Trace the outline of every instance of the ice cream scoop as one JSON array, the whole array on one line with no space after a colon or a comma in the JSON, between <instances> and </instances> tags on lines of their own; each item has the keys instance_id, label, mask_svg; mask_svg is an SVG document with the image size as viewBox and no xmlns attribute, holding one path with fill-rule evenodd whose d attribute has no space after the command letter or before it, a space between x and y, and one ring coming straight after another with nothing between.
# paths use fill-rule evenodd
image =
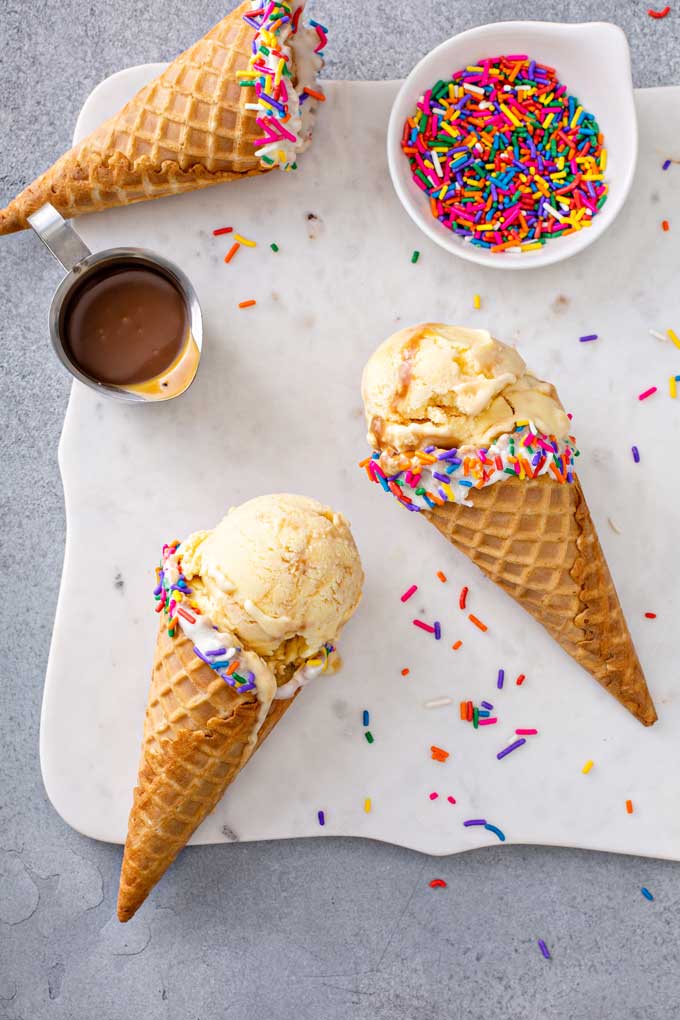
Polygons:
<instances>
[{"instance_id":1,"label":"ice cream scoop","mask_svg":"<svg viewBox=\"0 0 680 1020\"><path fill-rule=\"evenodd\" d=\"M466 446L483 447L500 435L511 432L518 421L531 421L543 432L561 439L570 434L569 420L552 385L538 379L528 372L524 360L514 349L493 338L488 331L464 328L437 323L425 323L396 332L378 347L365 367L362 384L369 443L381 452L407 453L431 444L446 448Z\"/></svg>"},{"instance_id":2,"label":"ice cream scoop","mask_svg":"<svg viewBox=\"0 0 680 1020\"><path fill-rule=\"evenodd\" d=\"M194 532L180 547L184 573L192 588L194 601L218 628L233 631L248 648L282 665L316 654L327 642L333 642L360 600L363 576L358 552L345 517L304 496L282 494L257 497L230 511L214 530Z\"/></svg>"}]
</instances>

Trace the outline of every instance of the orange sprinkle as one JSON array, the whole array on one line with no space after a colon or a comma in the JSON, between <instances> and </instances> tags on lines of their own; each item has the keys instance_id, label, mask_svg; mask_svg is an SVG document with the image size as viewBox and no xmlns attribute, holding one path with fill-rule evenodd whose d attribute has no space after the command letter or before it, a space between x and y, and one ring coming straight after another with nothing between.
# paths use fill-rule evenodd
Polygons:
<instances>
[{"instance_id":1,"label":"orange sprinkle","mask_svg":"<svg viewBox=\"0 0 680 1020\"><path fill-rule=\"evenodd\" d=\"M468 619L479 629L485 633L488 629L487 625L486 625L475 616L473 614L469 614Z\"/></svg>"},{"instance_id":2,"label":"orange sprinkle","mask_svg":"<svg viewBox=\"0 0 680 1020\"><path fill-rule=\"evenodd\" d=\"M235 660L228 668L226 671L227 675L231 676L236 670L240 664L238 660Z\"/></svg>"},{"instance_id":3,"label":"orange sprinkle","mask_svg":"<svg viewBox=\"0 0 680 1020\"><path fill-rule=\"evenodd\" d=\"M457 651L462 645L462 641L458 640L451 646L453 651Z\"/></svg>"},{"instance_id":4,"label":"orange sprinkle","mask_svg":"<svg viewBox=\"0 0 680 1020\"><path fill-rule=\"evenodd\" d=\"M628 814L632 814L634 809L633 810L633 805L632 800L628 799L625 803L626 807L626 810Z\"/></svg>"},{"instance_id":5,"label":"orange sprinkle","mask_svg":"<svg viewBox=\"0 0 680 1020\"><path fill-rule=\"evenodd\" d=\"M670 228L669 223L669 221L663 219L662 224L662 229L667 232Z\"/></svg>"},{"instance_id":6,"label":"orange sprinkle","mask_svg":"<svg viewBox=\"0 0 680 1020\"><path fill-rule=\"evenodd\" d=\"M240 247L240 243L236 242L229 251L225 257L224 260L225 263L229 263L232 259Z\"/></svg>"},{"instance_id":7,"label":"orange sprinkle","mask_svg":"<svg viewBox=\"0 0 680 1020\"><path fill-rule=\"evenodd\" d=\"M467 704L464 700L460 704L460 717L462 721L467 721Z\"/></svg>"},{"instance_id":8,"label":"orange sprinkle","mask_svg":"<svg viewBox=\"0 0 680 1020\"><path fill-rule=\"evenodd\" d=\"M431 747L431 751L432 759L436 761L444 763L449 756L449 752L442 749L433 745Z\"/></svg>"},{"instance_id":9,"label":"orange sprinkle","mask_svg":"<svg viewBox=\"0 0 680 1020\"><path fill-rule=\"evenodd\" d=\"M401 675L404 676L405 676L409 675L410 671L410 669L408 668L403 668L401 671Z\"/></svg>"},{"instance_id":10,"label":"orange sprinkle","mask_svg":"<svg viewBox=\"0 0 680 1020\"><path fill-rule=\"evenodd\" d=\"M447 578L445 574L441 571L437 571L437 575L436 575L442 583L446 583L447 582Z\"/></svg>"},{"instance_id":11,"label":"orange sprinkle","mask_svg":"<svg viewBox=\"0 0 680 1020\"><path fill-rule=\"evenodd\" d=\"M312 90L307 87L303 90L311 97L315 99L320 102L325 102L326 98L324 94L317 91Z\"/></svg>"},{"instance_id":12,"label":"orange sprinkle","mask_svg":"<svg viewBox=\"0 0 680 1020\"><path fill-rule=\"evenodd\" d=\"M242 309L254 306L256 305L256 300L251 299L239 303L238 308Z\"/></svg>"}]
</instances>

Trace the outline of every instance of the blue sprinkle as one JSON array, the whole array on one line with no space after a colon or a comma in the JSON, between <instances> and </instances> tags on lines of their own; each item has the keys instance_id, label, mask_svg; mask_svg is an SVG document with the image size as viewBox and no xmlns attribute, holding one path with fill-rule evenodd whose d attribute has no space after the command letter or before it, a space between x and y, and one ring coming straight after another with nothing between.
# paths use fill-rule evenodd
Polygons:
<instances>
[{"instance_id":1,"label":"blue sprinkle","mask_svg":"<svg viewBox=\"0 0 680 1020\"><path fill-rule=\"evenodd\" d=\"M469 480L463 479L458 479L458 484L465 487L470 488L473 486L473 482Z\"/></svg>"},{"instance_id":2,"label":"blue sprinkle","mask_svg":"<svg viewBox=\"0 0 680 1020\"><path fill-rule=\"evenodd\" d=\"M654 900L654 896L649 890L649 889L645 887L641 887L641 893L647 900L652 901Z\"/></svg>"},{"instance_id":3,"label":"blue sprinkle","mask_svg":"<svg viewBox=\"0 0 680 1020\"><path fill-rule=\"evenodd\" d=\"M663 171L667 171L671 165L671 161L670 159L666 159L662 165L662 169Z\"/></svg>"},{"instance_id":4,"label":"blue sprinkle","mask_svg":"<svg viewBox=\"0 0 680 1020\"><path fill-rule=\"evenodd\" d=\"M363 714L362 718L363 720L363 724L365 727L369 725L369 711L367 710L363 710Z\"/></svg>"},{"instance_id":5,"label":"blue sprinkle","mask_svg":"<svg viewBox=\"0 0 680 1020\"><path fill-rule=\"evenodd\" d=\"M485 829L494 833L498 837L499 841L504 842L506 838L503 832L499 828L487 822L484 826Z\"/></svg>"}]
</instances>

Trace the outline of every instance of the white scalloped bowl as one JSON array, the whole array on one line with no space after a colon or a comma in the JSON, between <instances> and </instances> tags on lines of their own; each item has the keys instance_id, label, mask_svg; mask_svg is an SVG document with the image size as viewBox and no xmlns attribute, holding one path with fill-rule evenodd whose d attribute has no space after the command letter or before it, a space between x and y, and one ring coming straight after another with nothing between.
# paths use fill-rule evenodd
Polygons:
<instances>
[{"instance_id":1,"label":"white scalloped bowl","mask_svg":"<svg viewBox=\"0 0 680 1020\"><path fill-rule=\"evenodd\" d=\"M425 234L442 247L460 257L483 265L507 269L527 269L552 264L575 255L598 239L618 215L630 190L637 160L638 136L628 43L622 30L614 25L602 22L571 25L558 23L522 21L490 24L464 32L443 43L422 59L405 80L393 104L388 126L387 143L388 166L395 190L406 211ZM413 112L421 95L440 78L449 78L458 69L488 57L517 52L525 53L538 62L555 67L558 78L599 121L607 151L607 179L609 194L606 203L593 219L592 226L570 235L550 241L539 250L519 254L493 253L465 242L431 216L427 196L413 183L409 162L401 150L403 123Z\"/></svg>"}]
</instances>

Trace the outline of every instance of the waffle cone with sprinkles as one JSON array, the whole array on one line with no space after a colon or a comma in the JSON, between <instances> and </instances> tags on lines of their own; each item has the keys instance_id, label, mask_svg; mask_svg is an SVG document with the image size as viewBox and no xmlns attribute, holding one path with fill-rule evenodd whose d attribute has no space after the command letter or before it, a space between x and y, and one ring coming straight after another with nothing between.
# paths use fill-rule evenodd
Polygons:
<instances>
[{"instance_id":1,"label":"waffle cone with sprinkles","mask_svg":"<svg viewBox=\"0 0 680 1020\"><path fill-rule=\"evenodd\" d=\"M191 642L178 626L170 637L166 620L162 618L158 636L144 726L142 754L129 822L121 872L117 910L119 921L129 921L179 853L200 823L212 812L233 780L296 699L299 690L290 698L273 701L259 726L260 703L255 691L243 694L226 684L214 669L197 656Z\"/></svg>"},{"instance_id":2,"label":"waffle cone with sprinkles","mask_svg":"<svg viewBox=\"0 0 680 1020\"><path fill-rule=\"evenodd\" d=\"M475 491L470 506L452 502L423 511L426 517L447 539L544 626L552 638L646 727L655 723L657 716L580 483L575 476L573 484L557 484L546 475L533 479L514 478Z\"/></svg>"},{"instance_id":3,"label":"waffle cone with sprinkles","mask_svg":"<svg viewBox=\"0 0 680 1020\"><path fill-rule=\"evenodd\" d=\"M305 118L309 117L316 102L323 99L313 76L299 98L294 48L281 55L276 71L262 66L261 53L271 54L283 25L296 34L304 0L282 0L257 9L247 0L172 63L161 75L138 92L126 106L63 156L0 211L0 235L28 228L28 217L48 201L66 218L188 191L265 172L279 164L286 170L295 166L294 153L307 147L312 126L295 119L299 99L306 99ZM305 29L319 44L312 52L317 55L325 41L325 31ZM312 57L314 73L322 65L321 57ZM292 122L288 103L294 104ZM300 131L292 131L293 121Z\"/></svg>"}]
</instances>

